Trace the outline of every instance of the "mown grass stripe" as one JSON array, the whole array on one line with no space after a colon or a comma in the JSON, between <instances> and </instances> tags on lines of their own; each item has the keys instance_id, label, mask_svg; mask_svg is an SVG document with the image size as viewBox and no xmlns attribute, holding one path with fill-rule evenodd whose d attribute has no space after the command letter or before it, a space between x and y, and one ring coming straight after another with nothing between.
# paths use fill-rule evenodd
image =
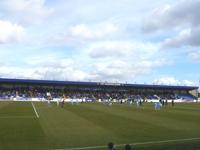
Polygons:
<instances>
[{"instance_id":1,"label":"mown grass stripe","mask_svg":"<svg viewBox=\"0 0 200 150\"><path fill-rule=\"evenodd\" d=\"M13 119L18 118L35 118L35 116L0 116L0 119L13 118Z\"/></svg>"}]
</instances>

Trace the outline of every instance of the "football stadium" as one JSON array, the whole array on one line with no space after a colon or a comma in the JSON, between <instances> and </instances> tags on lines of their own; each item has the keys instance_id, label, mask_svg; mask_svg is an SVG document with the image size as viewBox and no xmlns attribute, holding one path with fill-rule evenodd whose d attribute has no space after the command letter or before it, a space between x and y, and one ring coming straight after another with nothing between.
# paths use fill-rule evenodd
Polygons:
<instances>
[{"instance_id":1,"label":"football stadium","mask_svg":"<svg viewBox=\"0 0 200 150\"><path fill-rule=\"evenodd\" d=\"M118 83L98 82L53 81L51 80L39 80L9 79L1 78L0 81L0 132L0 149L48 149L71 150L108 150L108 143L113 143L116 149L123 150L127 143L134 149L143 150L152 149L157 150L164 149L165 150L200 149L200 119L200 103L198 103L198 86L182 86L154 85Z\"/></svg>"},{"instance_id":2,"label":"football stadium","mask_svg":"<svg viewBox=\"0 0 200 150\"><path fill-rule=\"evenodd\" d=\"M200 69L200 0L93 0L0 0L0 150L200 150Z\"/></svg>"}]
</instances>

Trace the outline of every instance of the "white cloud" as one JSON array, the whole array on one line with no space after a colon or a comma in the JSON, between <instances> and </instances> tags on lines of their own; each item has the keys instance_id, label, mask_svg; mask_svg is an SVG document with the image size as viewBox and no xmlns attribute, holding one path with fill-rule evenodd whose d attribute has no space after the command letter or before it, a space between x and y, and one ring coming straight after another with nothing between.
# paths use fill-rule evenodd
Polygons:
<instances>
[{"instance_id":1,"label":"white cloud","mask_svg":"<svg viewBox=\"0 0 200 150\"><path fill-rule=\"evenodd\" d=\"M191 81L187 80L184 80L182 81L183 85L192 86L197 85L197 84Z\"/></svg>"},{"instance_id":2,"label":"white cloud","mask_svg":"<svg viewBox=\"0 0 200 150\"><path fill-rule=\"evenodd\" d=\"M100 58L113 57L117 57L121 58L126 57L130 57L140 59L144 58L148 58L150 57L157 52L159 48L159 44L145 43L134 41L105 41L101 42L95 42L89 45L88 47L88 51L89 55L93 58Z\"/></svg>"},{"instance_id":3,"label":"white cloud","mask_svg":"<svg viewBox=\"0 0 200 150\"><path fill-rule=\"evenodd\" d=\"M200 61L200 50L195 50L190 52L189 53L189 57L193 59L195 61Z\"/></svg>"},{"instance_id":4,"label":"white cloud","mask_svg":"<svg viewBox=\"0 0 200 150\"><path fill-rule=\"evenodd\" d=\"M25 29L21 26L16 24L12 24L12 23L8 21L4 21L0 20L0 43L6 43L10 42L19 41L21 40L25 32Z\"/></svg>"},{"instance_id":5,"label":"white cloud","mask_svg":"<svg viewBox=\"0 0 200 150\"><path fill-rule=\"evenodd\" d=\"M107 36L111 36L113 33L117 32L118 28L114 25L110 23L104 23L102 24L98 24L94 26L89 26L85 24L80 24L76 25L70 29L69 33L71 37L80 39L85 40L93 40L107 38Z\"/></svg>"},{"instance_id":6,"label":"white cloud","mask_svg":"<svg viewBox=\"0 0 200 150\"><path fill-rule=\"evenodd\" d=\"M82 64L80 64L74 60L72 59L60 59L55 57L49 56L48 56L45 58L38 57L33 59L29 62L35 69L33 73L39 74L41 79L64 80L85 80L87 76L87 73L81 70Z\"/></svg>"},{"instance_id":7,"label":"white cloud","mask_svg":"<svg viewBox=\"0 0 200 150\"><path fill-rule=\"evenodd\" d=\"M126 56L131 53L132 49L133 50L132 46L133 47L129 42L122 42L118 41L120 42L114 41L104 41L106 42L102 42L92 43L92 44L88 46L88 50L89 54L92 58L102 58L115 56L118 57Z\"/></svg>"},{"instance_id":8,"label":"white cloud","mask_svg":"<svg viewBox=\"0 0 200 150\"><path fill-rule=\"evenodd\" d=\"M170 85L179 85L180 83L180 81L179 81L173 77L161 77L163 78L155 79L154 82L155 84L159 84Z\"/></svg>"},{"instance_id":9,"label":"white cloud","mask_svg":"<svg viewBox=\"0 0 200 150\"><path fill-rule=\"evenodd\" d=\"M163 40L161 45L161 49L165 49L176 48L176 50L181 52L185 48L190 49L194 49L194 48L198 49L200 45L200 23L199 19L200 15L200 0L180 0L173 4L169 5L162 5L162 6L155 9L150 15L146 17L143 23L143 29L145 32L156 33L156 31L163 31L161 32L160 32L165 39L161 38L161 40ZM199 53L196 49L192 52L189 51L191 50L187 50L187 54L193 60L197 61L200 59L199 57Z\"/></svg>"},{"instance_id":10,"label":"white cloud","mask_svg":"<svg viewBox=\"0 0 200 150\"><path fill-rule=\"evenodd\" d=\"M159 49L159 44L154 44L146 42L132 41L125 40L123 41L114 40L112 41L104 41L94 42L90 44L87 45L89 46L85 49L93 62L93 67L92 65L93 70L91 73L95 79L96 80L105 80L114 82L117 81L119 82L132 81L136 78L140 76L142 76L149 73L154 69L169 63L163 58L156 57Z\"/></svg>"},{"instance_id":11,"label":"white cloud","mask_svg":"<svg viewBox=\"0 0 200 150\"><path fill-rule=\"evenodd\" d=\"M166 62L158 60L152 61L145 60L137 62L131 62L123 60L117 59L113 60L109 61L111 62L97 62L92 66L93 70L90 74L94 76L94 78L92 79L99 81L109 81L113 82L117 81L118 82L133 81L136 77L141 76L142 76L151 72L154 68L162 66Z\"/></svg>"},{"instance_id":12,"label":"white cloud","mask_svg":"<svg viewBox=\"0 0 200 150\"><path fill-rule=\"evenodd\" d=\"M190 39L191 35L191 29L185 29L181 31L180 31L178 35L177 36L173 38L169 38L164 41L163 43L163 47L179 47L185 44L186 44L186 42Z\"/></svg>"},{"instance_id":13,"label":"white cloud","mask_svg":"<svg viewBox=\"0 0 200 150\"><path fill-rule=\"evenodd\" d=\"M79 44L86 44L95 41L99 41L109 39L116 38L116 33L117 35L119 30L117 26L110 22L100 22L102 23L88 24L77 24L69 27L68 29L56 34L51 35L48 39L48 41L59 43L65 43L69 44L73 42L75 42Z\"/></svg>"},{"instance_id":14,"label":"white cloud","mask_svg":"<svg viewBox=\"0 0 200 150\"><path fill-rule=\"evenodd\" d=\"M76 66L75 61L74 61L71 59L60 59L53 56L51 56L47 54L45 58L40 56L34 57L31 58L31 60L27 60L28 64L32 65L33 66L38 66L46 68L57 68L62 69L72 66Z\"/></svg>"},{"instance_id":15,"label":"white cloud","mask_svg":"<svg viewBox=\"0 0 200 150\"><path fill-rule=\"evenodd\" d=\"M175 47L190 46L197 47L195 46L200 46L200 27L196 28L192 28L192 29L190 28L181 30L178 35L172 38L166 39L163 43L163 47Z\"/></svg>"},{"instance_id":16,"label":"white cloud","mask_svg":"<svg viewBox=\"0 0 200 150\"><path fill-rule=\"evenodd\" d=\"M8 25L4 28L0 28L0 42L2 43L21 40L24 29L20 24L24 26L28 24L26 31L29 35L23 43L12 45L2 45L1 52L2 57L7 64L2 64L0 68L0 75L5 77L46 79L65 80L93 80L130 82L134 81L136 77L145 79L145 75L149 75L154 69L158 69L168 63L171 58L163 52L159 51L160 43L154 43L167 36L157 37L151 37L141 34L139 27L141 17L145 14L149 14L148 10L167 0L156 2L144 0L136 2L129 0L124 1L118 0L116 2L103 0L96 2L77 0L71 0L67 1L63 0L56 1L34 0L0 0L0 11L1 9L0 19L7 18L12 26L18 27L22 27L23 31L18 34L18 30L12 30L12 34L9 32L4 33L7 29ZM149 19L151 24L151 31L161 30L161 28L168 29L172 24L177 27L181 21L174 20L174 22L169 20L175 6L169 5L165 5L162 9L156 10L153 17ZM187 32L183 30L177 37L166 40L166 44L173 44L174 39L180 43L187 40L193 34L191 26L195 24L189 22L190 26L183 29L191 29ZM51 34L51 41L44 43ZM191 56L194 60L199 58L192 54ZM2 55L3 50L10 51ZM142 5L148 2L152 6L146 5ZM21 58L18 62L15 57ZM111 7L105 4L113 4ZM171 21L168 27L167 21ZM56 55L51 57L45 55ZM165 56L169 58L166 62ZM16 57L12 54L18 54ZM38 56L37 59L32 57ZM13 56L9 57L10 53ZM168 16L167 18L162 16Z\"/></svg>"},{"instance_id":17,"label":"white cloud","mask_svg":"<svg viewBox=\"0 0 200 150\"><path fill-rule=\"evenodd\" d=\"M175 29L179 27L194 26L192 27L199 26L200 24L199 18L200 16L200 8L199 10L200 4L200 0L182 0L177 2L173 5L164 5L154 10L151 15L145 18L143 28L145 32L151 32L159 30L174 29Z\"/></svg>"},{"instance_id":18,"label":"white cloud","mask_svg":"<svg viewBox=\"0 0 200 150\"><path fill-rule=\"evenodd\" d=\"M88 74L80 70L79 64L78 64L74 61L70 59L55 59L47 60L50 58L45 58L42 60L36 60L38 59L33 60L29 60L31 66L29 66L29 68L24 67L24 68L16 66L2 65L0 67L0 77L9 78L15 78L34 79L38 79L57 80L85 80L87 75Z\"/></svg>"},{"instance_id":19,"label":"white cloud","mask_svg":"<svg viewBox=\"0 0 200 150\"><path fill-rule=\"evenodd\" d=\"M153 83L156 84L161 85L159 84L163 85L161 84L166 85L181 85L192 86L197 85L193 82L188 80L179 80L175 78L170 76L165 76L167 77L163 77L156 79L155 79Z\"/></svg>"},{"instance_id":20,"label":"white cloud","mask_svg":"<svg viewBox=\"0 0 200 150\"><path fill-rule=\"evenodd\" d=\"M152 61L145 60L138 62L131 62L117 59L104 62L100 61L96 61L92 62L92 64L88 66L88 63L82 62L81 64L79 59L61 59L48 56L44 58L37 57L33 59L28 59L26 64L30 67L22 67L16 66L12 64L1 64L0 69L0 77L11 78L39 79L58 80L63 80L86 81L96 81L121 82L125 82L125 81L129 82L133 81L136 77L144 75L150 73L152 69L161 66L167 62L158 60Z\"/></svg>"},{"instance_id":21,"label":"white cloud","mask_svg":"<svg viewBox=\"0 0 200 150\"><path fill-rule=\"evenodd\" d=\"M33 73L34 71L31 69L26 69L18 67L6 66L1 66L0 69L0 77L3 78L28 78L37 79L35 78L39 79L41 77L37 74Z\"/></svg>"},{"instance_id":22,"label":"white cloud","mask_svg":"<svg viewBox=\"0 0 200 150\"><path fill-rule=\"evenodd\" d=\"M169 12L171 8L171 6L167 4L165 5L155 9L149 17L148 15L145 19L144 17L143 23L144 22L143 26L143 30L146 32L151 32L158 29L162 27L165 27L166 22L165 19L167 20L167 19L165 16L163 19L163 16L167 15ZM167 25L169 25L168 23Z\"/></svg>"},{"instance_id":23,"label":"white cloud","mask_svg":"<svg viewBox=\"0 0 200 150\"><path fill-rule=\"evenodd\" d=\"M47 17L53 13L53 9L52 9L45 7L45 0L7 0L1 0L0 3L0 5L1 13L11 20L15 20L13 21L18 22L25 24L33 24L31 23L37 24Z\"/></svg>"}]
</instances>

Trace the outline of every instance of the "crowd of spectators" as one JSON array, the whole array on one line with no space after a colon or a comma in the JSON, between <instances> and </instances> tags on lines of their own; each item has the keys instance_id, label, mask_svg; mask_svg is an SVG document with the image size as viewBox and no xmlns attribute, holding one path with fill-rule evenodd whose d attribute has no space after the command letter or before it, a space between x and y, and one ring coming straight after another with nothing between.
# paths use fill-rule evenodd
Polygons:
<instances>
[{"instance_id":1,"label":"crowd of spectators","mask_svg":"<svg viewBox=\"0 0 200 150\"><path fill-rule=\"evenodd\" d=\"M0 89L0 99L11 99L16 98L27 99L31 98L46 99L47 97L47 93L48 91L51 95L51 99L58 98L78 99L83 99L87 101L100 101L98 100L105 101L114 101L112 100L118 101L125 100L131 102L129 101L135 102L140 101L144 102L148 100L165 100L169 99L174 100L179 97L172 93L160 94L147 93L143 94L138 94L128 91L130 92L118 91L105 91L107 90L101 91L79 90L57 90L59 89L50 90L41 88L39 89L15 89L11 90L7 89Z\"/></svg>"}]
</instances>

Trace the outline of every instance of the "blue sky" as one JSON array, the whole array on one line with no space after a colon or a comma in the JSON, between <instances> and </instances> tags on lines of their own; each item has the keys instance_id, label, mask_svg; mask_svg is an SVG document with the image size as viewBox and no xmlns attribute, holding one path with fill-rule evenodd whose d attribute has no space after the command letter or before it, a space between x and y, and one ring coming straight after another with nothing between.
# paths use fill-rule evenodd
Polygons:
<instances>
[{"instance_id":1,"label":"blue sky","mask_svg":"<svg viewBox=\"0 0 200 150\"><path fill-rule=\"evenodd\" d=\"M160 0L158 1L152 0L70 0L2 0L0 2L0 77L5 78L13 78L36 79L87 81L127 82L132 83L162 84L179 85L198 85L200 77L199 65L200 65L200 0Z\"/></svg>"}]
</instances>

